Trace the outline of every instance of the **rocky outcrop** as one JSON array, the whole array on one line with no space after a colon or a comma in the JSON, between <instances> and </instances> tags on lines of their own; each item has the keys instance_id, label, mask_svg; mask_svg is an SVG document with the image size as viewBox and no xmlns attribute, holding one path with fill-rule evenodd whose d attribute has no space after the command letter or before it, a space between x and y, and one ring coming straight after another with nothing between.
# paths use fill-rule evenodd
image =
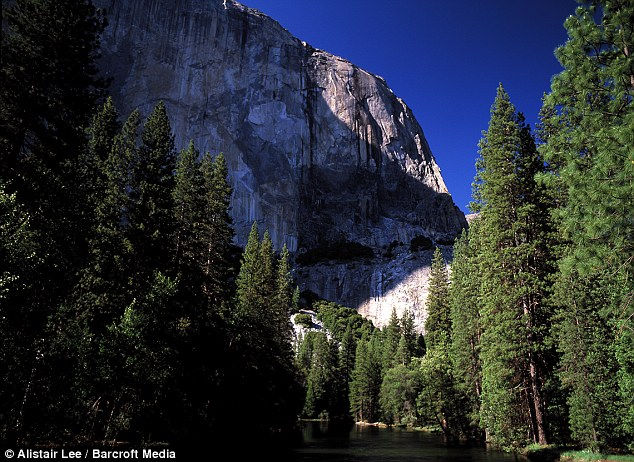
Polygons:
<instances>
[{"instance_id":1,"label":"rocky outcrop","mask_svg":"<svg viewBox=\"0 0 634 462\"><path fill-rule=\"evenodd\" d=\"M243 244L254 219L269 230L277 248L285 244L305 262L298 274L303 286L326 298L357 308L380 324L390 315L393 304L400 313L406 308L414 309L421 323L424 316L423 294L430 251L410 252L410 242L421 235L434 241L449 241L466 223L464 216L453 203L420 126L405 103L393 94L383 79L297 39L271 18L231 0L96 0L97 5L107 10L108 25L103 35L102 71L113 78L112 92L123 113L138 107L146 113L161 99L167 104L178 146L184 146L191 138L202 151L225 152L234 190L231 204L238 244ZM321 250L347 247L368 249L358 259L348 254L345 262L314 260Z\"/></svg>"},{"instance_id":2,"label":"rocky outcrop","mask_svg":"<svg viewBox=\"0 0 634 462\"><path fill-rule=\"evenodd\" d=\"M479 217L481 215L478 213L473 213L465 215L466 222L470 224L471 223Z\"/></svg>"},{"instance_id":3,"label":"rocky outcrop","mask_svg":"<svg viewBox=\"0 0 634 462\"><path fill-rule=\"evenodd\" d=\"M315 311L309 310L301 310L297 313L290 316L293 336L292 340L295 347L298 347L309 332L324 332L330 340L331 336L330 332L324 328L323 323L319 320ZM310 317L310 326L303 323L297 322L298 315Z\"/></svg>"}]
</instances>

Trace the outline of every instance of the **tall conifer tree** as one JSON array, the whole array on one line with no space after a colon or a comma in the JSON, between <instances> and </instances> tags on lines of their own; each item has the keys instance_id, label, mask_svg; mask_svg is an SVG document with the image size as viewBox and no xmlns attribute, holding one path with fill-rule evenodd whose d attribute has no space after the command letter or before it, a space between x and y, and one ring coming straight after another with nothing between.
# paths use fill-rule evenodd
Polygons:
<instances>
[{"instance_id":1,"label":"tall conifer tree","mask_svg":"<svg viewBox=\"0 0 634 462\"><path fill-rule=\"evenodd\" d=\"M303 411L306 416L312 418L317 417L321 414L330 412L332 403L335 398L334 393L336 390L335 386L336 356L333 355L333 351L325 333L321 332L314 337L313 349L311 361L311 365L307 379L306 392L306 397Z\"/></svg>"},{"instance_id":2,"label":"tall conifer tree","mask_svg":"<svg viewBox=\"0 0 634 462\"><path fill-rule=\"evenodd\" d=\"M291 269L289 259L289 253L285 244L280 254L277 266L277 272L274 302L274 316L276 324L276 336L283 349L287 350L289 354L292 353L291 346L291 333L292 327L290 323L290 313L292 302L292 282Z\"/></svg>"},{"instance_id":3,"label":"tall conifer tree","mask_svg":"<svg viewBox=\"0 0 634 462\"><path fill-rule=\"evenodd\" d=\"M466 412L463 401L455 388L450 359L450 345L452 334L451 328L448 271L441 250L436 248L433 255L427 302L428 316L425 324L427 351L421 362L421 391L418 398L417 403L420 412L423 417L439 425L447 437L457 438L466 432L464 421Z\"/></svg>"},{"instance_id":4,"label":"tall conifer tree","mask_svg":"<svg viewBox=\"0 0 634 462\"><path fill-rule=\"evenodd\" d=\"M96 60L103 23L91 2L82 0L55 1L19 0L14 2L3 2L2 49L0 56L0 184L7 196L15 199L16 210L28 219L30 232L37 234L41 252L24 265L20 274L20 285L23 289L4 293L0 317L10 322L20 335L13 351L20 355L15 359L23 366L9 380L8 388L18 393L7 400L14 402L7 414L11 440L27 432L49 434L57 430L36 419L27 420L26 416L40 413L39 408L60 409L59 403L54 401L53 394L67 387L63 379L43 366L50 363L48 355L52 352L51 332L46 330L48 321L56 316L56 309L68 295L84 262L88 221L85 204L86 198L82 182L81 163L77 161L86 143L86 129L105 84L98 78ZM10 262L0 261L0 267L10 269Z\"/></svg>"},{"instance_id":5,"label":"tall conifer tree","mask_svg":"<svg viewBox=\"0 0 634 462\"><path fill-rule=\"evenodd\" d=\"M474 194L474 208L481 212L482 248L482 281L480 303L481 326L482 402L481 422L490 440L504 446L522 446L528 434L533 442L546 443L546 426L544 418L545 398L543 391L544 376L549 365L543 363L543 342L551 315L546 299L548 292L546 280L549 274L548 231L549 218L543 195L535 182L535 177L543 168L543 162L538 155L529 129L512 104L504 88L500 84L491 112L489 127L480 143L479 169Z\"/></svg>"},{"instance_id":6,"label":"tall conifer tree","mask_svg":"<svg viewBox=\"0 0 634 462\"><path fill-rule=\"evenodd\" d=\"M398 346L399 340L401 336L401 328L400 321L395 308L393 308L388 324L383 331L383 366L382 370L385 372L391 367L396 364L395 360L395 356Z\"/></svg>"},{"instance_id":7,"label":"tall conifer tree","mask_svg":"<svg viewBox=\"0 0 634 462\"><path fill-rule=\"evenodd\" d=\"M461 236L455 241L451 271L449 297L452 330L450 354L456 389L469 398L465 412L468 417L471 429L475 432L479 427L479 413L482 384L481 367L479 354L481 333L479 307L478 300L481 282L480 278L479 257L480 249L478 245L480 220L476 219L470 223L469 231L463 231Z\"/></svg>"},{"instance_id":8,"label":"tall conifer tree","mask_svg":"<svg viewBox=\"0 0 634 462\"><path fill-rule=\"evenodd\" d=\"M252 226L242 258L241 265L236 284L237 288L236 296L237 312L240 322L244 323L248 326L254 324L260 314L258 279L261 272L260 245L257 222L254 222Z\"/></svg>"},{"instance_id":9,"label":"tall conifer tree","mask_svg":"<svg viewBox=\"0 0 634 462\"><path fill-rule=\"evenodd\" d=\"M416 331L414 322L415 320L413 312L408 309L406 309L401 319L401 332L409 357L422 356L418 350L419 349L418 342L418 335Z\"/></svg>"},{"instance_id":10,"label":"tall conifer tree","mask_svg":"<svg viewBox=\"0 0 634 462\"><path fill-rule=\"evenodd\" d=\"M350 416L350 385L355 364L355 358L357 341L353 333L352 325L348 324L339 348L338 357L337 373L339 383L338 390L340 402L338 408L340 416Z\"/></svg>"},{"instance_id":11,"label":"tall conifer tree","mask_svg":"<svg viewBox=\"0 0 634 462\"><path fill-rule=\"evenodd\" d=\"M200 277L202 273L202 257L204 250L203 243L200 238L202 230L202 224L207 213L204 193L203 176L198 162L199 153L191 140L188 147L182 150L177 160L173 194L175 231L174 236L174 264L178 271L193 276L198 276L198 281L193 281L196 291L201 288L196 286L201 282Z\"/></svg>"},{"instance_id":12,"label":"tall conifer tree","mask_svg":"<svg viewBox=\"0 0 634 462\"><path fill-rule=\"evenodd\" d=\"M206 250L203 261L205 278L204 285L204 291L210 303L218 307L227 303L231 290L231 285L227 280L235 274L235 269L231 267L231 251L234 234L232 226L232 220L229 214L230 201L232 190L228 182L228 171L225 159L222 153L212 160L210 155L207 153L203 156L200 167L203 176L206 207L202 225L201 236L206 245Z\"/></svg>"},{"instance_id":13,"label":"tall conifer tree","mask_svg":"<svg viewBox=\"0 0 634 462\"><path fill-rule=\"evenodd\" d=\"M442 254L439 248L436 248L433 255L431 270L429 281L429 293L427 301L427 310L428 314L425 325L426 333L426 340L428 348L436 346L446 345L449 340L451 326L450 321L450 314L448 290L449 290L449 278L447 268Z\"/></svg>"},{"instance_id":14,"label":"tall conifer tree","mask_svg":"<svg viewBox=\"0 0 634 462\"><path fill-rule=\"evenodd\" d=\"M164 102L159 102L145 122L141 136L142 143L132 164L131 187L131 199L129 217L131 227L130 238L134 249L139 285L153 280L153 271L168 271L172 260L173 252L172 240L174 231L172 190L174 186L174 176L176 157L174 146L174 140Z\"/></svg>"},{"instance_id":15,"label":"tall conifer tree","mask_svg":"<svg viewBox=\"0 0 634 462\"><path fill-rule=\"evenodd\" d=\"M265 316L270 319L276 316L271 312L275 312L276 279L275 256L273 245L269 232L266 229L260 247L260 253L261 271L258 283L260 286L261 305L265 311Z\"/></svg>"},{"instance_id":16,"label":"tall conifer tree","mask_svg":"<svg viewBox=\"0 0 634 462\"><path fill-rule=\"evenodd\" d=\"M364 333L362 339L357 343L357 347L355 359L355 366L352 375L352 380L350 384L350 410L354 419L358 421L372 422L377 420L380 415L380 406L379 402L382 379L382 350L379 330L372 334Z\"/></svg>"},{"instance_id":17,"label":"tall conifer tree","mask_svg":"<svg viewBox=\"0 0 634 462\"><path fill-rule=\"evenodd\" d=\"M545 99L541 114L544 140L543 153L551 168L548 184L562 196L556 215L563 246L554 301L559 305L558 346L562 354L561 381L569 392L570 424L573 438L591 448L620 445L634 440L634 315L632 265L633 253L632 198L634 194L634 130L634 72L632 64L634 45L634 5L627 1L594 1L585 3L564 23L569 37L565 45L555 51L564 71L553 78L551 92Z\"/></svg>"}]
</instances>

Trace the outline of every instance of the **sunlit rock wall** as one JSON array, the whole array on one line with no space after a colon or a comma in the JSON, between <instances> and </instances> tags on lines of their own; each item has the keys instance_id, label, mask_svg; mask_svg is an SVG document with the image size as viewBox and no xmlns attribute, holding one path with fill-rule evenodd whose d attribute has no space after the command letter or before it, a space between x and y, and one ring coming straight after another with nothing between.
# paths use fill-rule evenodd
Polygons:
<instances>
[{"instance_id":1,"label":"sunlit rock wall","mask_svg":"<svg viewBox=\"0 0 634 462\"><path fill-rule=\"evenodd\" d=\"M322 296L359 309L381 324L395 305L400 312L408 305L423 319L427 256L397 252L392 262L382 256L393 241L406 245L419 234L435 240L448 239L466 225L465 217L453 203L420 126L405 103L393 94L383 79L357 67L346 60L314 48L296 38L269 17L230 0L96 0L96 4L107 11L108 25L103 35L102 71L113 79L112 92L123 115L138 107L146 115L160 99L166 102L178 146L183 148L191 138L202 151L224 152L230 168L230 180L234 190L231 203L237 243L243 245L254 219L269 230L277 248L285 244L297 255L337 242L356 242L373 249L376 260L344 268L339 264L307 265L297 273L301 284ZM377 282L389 278L395 287ZM414 258L403 265L399 259Z\"/></svg>"}]
</instances>

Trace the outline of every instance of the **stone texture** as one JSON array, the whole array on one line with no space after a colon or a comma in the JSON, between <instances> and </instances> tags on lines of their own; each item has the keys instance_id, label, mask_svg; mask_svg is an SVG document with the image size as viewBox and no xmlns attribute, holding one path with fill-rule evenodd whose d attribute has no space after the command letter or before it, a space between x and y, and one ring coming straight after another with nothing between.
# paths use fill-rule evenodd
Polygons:
<instances>
[{"instance_id":1,"label":"stone texture","mask_svg":"<svg viewBox=\"0 0 634 462\"><path fill-rule=\"evenodd\" d=\"M317 319L317 312L310 310L299 310L301 312L291 315L291 321L293 336L293 344L297 349L302 341L310 331L319 332L323 332L327 335L328 339L332 339L330 332L324 328L323 323ZM296 322L296 318L297 314L310 315L312 322L312 326L307 328L307 327Z\"/></svg>"},{"instance_id":2,"label":"stone texture","mask_svg":"<svg viewBox=\"0 0 634 462\"><path fill-rule=\"evenodd\" d=\"M344 301L350 306L356 307L363 316L373 321L375 325L382 327L388 323L393 307L401 318L406 309L414 313L415 325L419 332L423 332L427 313L425 308L428 291L428 282L433 254L433 250L425 250L410 252L408 248L396 248L393 255L384 255L371 259L344 262L340 261L325 262L299 268L298 274L305 288L329 300ZM439 245L447 262L451 259L452 247Z\"/></svg>"},{"instance_id":3,"label":"stone texture","mask_svg":"<svg viewBox=\"0 0 634 462\"><path fill-rule=\"evenodd\" d=\"M471 223L481 215L478 213L472 213L470 214L465 215L465 218L469 224Z\"/></svg>"},{"instance_id":4,"label":"stone texture","mask_svg":"<svg viewBox=\"0 0 634 462\"><path fill-rule=\"evenodd\" d=\"M424 289L429 261L427 253L409 253L408 243L420 234L436 241L450 238L466 225L465 217L453 203L419 124L406 104L390 90L384 79L295 38L273 19L231 0L96 0L96 5L106 9L109 24L103 35L102 71L113 78L112 93L123 114L138 106L145 115L161 99L167 104L178 146L184 147L191 138L200 149L226 154L234 191L231 204L238 244L244 244L252 222L256 220L269 230L277 249L285 243L293 253L300 254L338 242L355 242L373 249L375 259L345 263L329 262L303 267L297 272L302 285L324 297L357 308L382 325L395 303L400 313L407 307L416 310L419 321L424 318ZM392 257L385 258L386 248L393 242Z\"/></svg>"}]
</instances>

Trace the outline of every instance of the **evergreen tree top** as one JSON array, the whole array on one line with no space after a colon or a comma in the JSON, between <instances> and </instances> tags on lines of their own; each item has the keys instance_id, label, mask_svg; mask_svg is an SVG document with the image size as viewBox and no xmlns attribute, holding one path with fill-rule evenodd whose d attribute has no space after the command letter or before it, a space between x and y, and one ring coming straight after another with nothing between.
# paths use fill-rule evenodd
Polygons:
<instances>
[{"instance_id":1,"label":"evergreen tree top","mask_svg":"<svg viewBox=\"0 0 634 462\"><path fill-rule=\"evenodd\" d=\"M156 151L158 155L173 155L174 147L174 135L172 134L171 125L167 114L167 110L163 101L160 101L154 108L146 121L142 135L142 140L146 149L151 152Z\"/></svg>"},{"instance_id":2,"label":"evergreen tree top","mask_svg":"<svg viewBox=\"0 0 634 462\"><path fill-rule=\"evenodd\" d=\"M243 261L242 266L244 267L247 262L255 261L258 257L260 245L258 227L257 221L254 221L252 225L244 251L242 261Z\"/></svg>"},{"instance_id":3,"label":"evergreen tree top","mask_svg":"<svg viewBox=\"0 0 634 462\"><path fill-rule=\"evenodd\" d=\"M429 291L427 301L427 308L428 316L425 324L426 336L430 345L434 345L441 341L449 338L451 326L450 324L449 303L449 280L447 268L442 253L438 247L434 251L429 281Z\"/></svg>"}]
</instances>

